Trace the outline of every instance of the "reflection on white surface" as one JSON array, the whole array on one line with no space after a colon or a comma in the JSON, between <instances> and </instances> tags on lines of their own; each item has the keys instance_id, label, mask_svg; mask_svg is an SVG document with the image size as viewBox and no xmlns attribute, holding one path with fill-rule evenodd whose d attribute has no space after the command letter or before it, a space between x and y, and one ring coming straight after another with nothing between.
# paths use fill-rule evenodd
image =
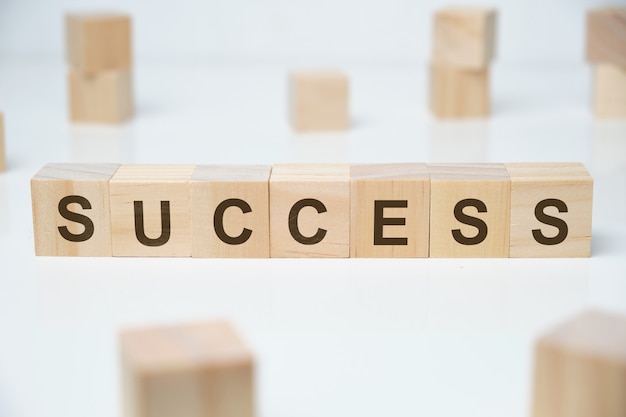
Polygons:
<instances>
[{"instance_id":1,"label":"reflection on white surface","mask_svg":"<svg viewBox=\"0 0 626 417\"><path fill-rule=\"evenodd\" d=\"M69 128L71 141L70 145L72 162L93 163L128 163L133 161L133 126L129 123L118 125L78 124L74 124Z\"/></svg>"},{"instance_id":2,"label":"reflection on white surface","mask_svg":"<svg viewBox=\"0 0 626 417\"><path fill-rule=\"evenodd\" d=\"M292 162L305 163L344 163L349 159L349 155L348 151L349 147L350 136L349 132L310 132L312 133L293 134L291 138L292 153L290 156Z\"/></svg>"},{"instance_id":3,"label":"reflection on white surface","mask_svg":"<svg viewBox=\"0 0 626 417\"><path fill-rule=\"evenodd\" d=\"M626 163L626 121L612 120L595 120L592 127L593 155L593 164L596 170L604 172L619 169L624 170Z\"/></svg>"},{"instance_id":4,"label":"reflection on white surface","mask_svg":"<svg viewBox=\"0 0 626 417\"><path fill-rule=\"evenodd\" d=\"M433 118L429 124L430 143L431 147L430 152L431 162L483 162L488 160L489 122L485 120L478 119L474 120L438 120Z\"/></svg>"}]
</instances>

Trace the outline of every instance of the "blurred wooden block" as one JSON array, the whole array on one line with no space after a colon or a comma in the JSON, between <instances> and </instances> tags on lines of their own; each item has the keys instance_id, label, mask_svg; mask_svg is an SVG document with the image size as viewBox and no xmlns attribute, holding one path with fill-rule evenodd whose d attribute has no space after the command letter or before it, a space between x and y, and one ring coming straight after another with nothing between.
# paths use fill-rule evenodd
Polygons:
<instances>
[{"instance_id":1,"label":"blurred wooden block","mask_svg":"<svg viewBox=\"0 0 626 417\"><path fill-rule=\"evenodd\" d=\"M189 196L190 180L194 169L194 165L122 165L109 182L111 209L112 256L146 256L169 257L191 257L190 208Z\"/></svg>"},{"instance_id":2,"label":"blurred wooden block","mask_svg":"<svg viewBox=\"0 0 626 417\"><path fill-rule=\"evenodd\" d=\"M4 136L4 119L3 114L4 113L0 112L0 172L4 172L6 169L6 156Z\"/></svg>"},{"instance_id":3,"label":"blurred wooden block","mask_svg":"<svg viewBox=\"0 0 626 417\"><path fill-rule=\"evenodd\" d=\"M626 417L626 317L595 311L588 311L562 324L538 340L535 347L533 417Z\"/></svg>"},{"instance_id":4,"label":"blurred wooden block","mask_svg":"<svg viewBox=\"0 0 626 417\"><path fill-rule=\"evenodd\" d=\"M111 256L111 234L109 192L108 183L118 168L118 164L46 164L31 180L31 187L34 233L36 256Z\"/></svg>"},{"instance_id":5,"label":"blurred wooden block","mask_svg":"<svg viewBox=\"0 0 626 417\"><path fill-rule=\"evenodd\" d=\"M289 73L289 108L292 127L297 131L347 130L349 126L349 84L348 77L339 70L300 70Z\"/></svg>"},{"instance_id":6,"label":"blurred wooden block","mask_svg":"<svg viewBox=\"0 0 626 417\"><path fill-rule=\"evenodd\" d=\"M350 167L346 164L305 164L279 165L273 167L270 179L270 257L349 257L350 231Z\"/></svg>"},{"instance_id":7,"label":"blurred wooden block","mask_svg":"<svg viewBox=\"0 0 626 417\"><path fill-rule=\"evenodd\" d=\"M587 27L586 50L587 60L593 63L597 63L612 64L617 66L626 67L626 7L607 7L587 11Z\"/></svg>"},{"instance_id":8,"label":"blurred wooden block","mask_svg":"<svg viewBox=\"0 0 626 417\"><path fill-rule=\"evenodd\" d=\"M426 164L407 163L398 164L351 165L351 184L350 257L429 257L430 180Z\"/></svg>"},{"instance_id":9,"label":"blurred wooden block","mask_svg":"<svg viewBox=\"0 0 626 417\"><path fill-rule=\"evenodd\" d=\"M507 163L506 167L511 179L511 206L510 257L518 258L523 257L590 257L592 219L593 180L582 163Z\"/></svg>"},{"instance_id":10,"label":"blurred wooden block","mask_svg":"<svg viewBox=\"0 0 626 417\"><path fill-rule=\"evenodd\" d=\"M594 70L594 76L595 80L594 91L594 108L596 116L602 118L626 118L626 66L620 67L609 64L596 64Z\"/></svg>"},{"instance_id":11,"label":"blurred wooden block","mask_svg":"<svg viewBox=\"0 0 626 417\"><path fill-rule=\"evenodd\" d=\"M465 69L433 62L430 66L430 107L433 114L440 118L461 118L484 117L488 116L490 112L489 71L487 67L480 69Z\"/></svg>"},{"instance_id":12,"label":"blurred wooden block","mask_svg":"<svg viewBox=\"0 0 626 417\"><path fill-rule=\"evenodd\" d=\"M430 257L440 258L487 257L492 258L509 257L510 200L510 180L504 164L428 164L431 181L430 247Z\"/></svg>"},{"instance_id":13,"label":"blurred wooden block","mask_svg":"<svg viewBox=\"0 0 626 417\"><path fill-rule=\"evenodd\" d=\"M114 123L119 123L131 117L133 112L132 74L129 70L113 70L87 75L75 70L70 70L68 77L70 104L70 116L72 121L79 122Z\"/></svg>"},{"instance_id":14,"label":"blurred wooden block","mask_svg":"<svg viewBox=\"0 0 626 417\"><path fill-rule=\"evenodd\" d=\"M220 165L222 166L197 166L192 177L190 190L192 251L192 257L243 258L269 258L269 180L272 167L263 165L235 166Z\"/></svg>"},{"instance_id":15,"label":"blurred wooden block","mask_svg":"<svg viewBox=\"0 0 626 417\"><path fill-rule=\"evenodd\" d=\"M488 66L495 54L496 22L496 10L492 8L464 7L452 7L437 11L434 18L433 45L432 59L440 64L465 68L481 69Z\"/></svg>"},{"instance_id":16,"label":"blurred wooden block","mask_svg":"<svg viewBox=\"0 0 626 417\"><path fill-rule=\"evenodd\" d=\"M123 408L125 417L252 417L254 413L253 375L254 371L253 357L231 326L224 322L209 322L205 323L141 329L123 332L120 337L121 347Z\"/></svg>"},{"instance_id":17,"label":"blurred wooden block","mask_svg":"<svg viewBox=\"0 0 626 417\"><path fill-rule=\"evenodd\" d=\"M82 14L71 13L65 16L67 60L75 69L83 73L93 74L97 72L114 69L119 70L130 70L132 61L131 40L131 20L129 16L124 14L108 14L104 13Z\"/></svg>"}]
</instances>

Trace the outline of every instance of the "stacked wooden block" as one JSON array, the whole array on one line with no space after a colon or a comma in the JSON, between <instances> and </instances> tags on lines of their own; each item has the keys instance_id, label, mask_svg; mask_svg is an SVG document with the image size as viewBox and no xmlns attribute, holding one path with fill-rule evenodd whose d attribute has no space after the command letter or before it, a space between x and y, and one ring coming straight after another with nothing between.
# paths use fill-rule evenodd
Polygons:
<instances>
[{"instance_id":1,"label":"stacked wooden block","mask_svg":"<svg viewBox=\"0 0 626 417\"><path fill-rule=\"evenodd\" d=\"M610 313L597 311L588 311L560 325L540 339L535 346L535 361L533 407L533 417L626 417L626 317Z\"/></svg>"},{"instance_id":2,"label":"stacked wooden block","mask_svg":"<svg viewBox=\"0 0 626 417\"><path fill-rule=\"evenodd\" d=\"M367 165L315 164L256 166L130 165L98 164L47 164L31 179L36 254L48 256L286 257L590 257L592 193L593 180L581 163L433 164L408 163Z\"/></svg>"},{"instance_id":3,"label":"stacked wooden block","mask_svg":"<svg viewBox=\"0 0 626 417\"><path fill-rule=\"evenodd\" d=\"M433 114L441 118L467 118L489 116L490 110L489 65L495 54L496 22L496 11L491 8L447 8L435 12L433 36L432 57L430 65L430 107Z\"/></svg>"},{"instance_id":4,"label":"stacked wooden block","mask_svg":"<svg viewBox=\"0 0 626 417\"><path fill-rule=\"evenodd\" d=\"M0 112L0 172L4 172L6 169L6 161L4 137L4 121L3 114L4 113Z\"/></svg>"},{"instance_id":5,"label":"stacked wooden block","mask_svg":"<svg viewBox=\"0 0 626 417\"><path fill-rule=\"evenodd\" d=\"M294 70L289 73L289 119L294 130L301 132L338 130L346 130L349 126L349 81L347 76L339 70Z\"/></svg>"},{"instance_id":6,"label":"stacked wooden block","mask_svg":"<svg viewBox=\"0 0 626 417\"><path fill-rule=\"evenodd\" d=\"M121 14L68 14L65 20L66 30L67 58L70 68L68 75L70 110L70 117L74 122L118 123L132 116L133 109L131 41L131 21L129 16Z\"/></svg>"},{"instance_id":7,"label":"stacked wooden block","mask_svg":"<svg viewBox=\"0 0 626 417\"><path fill-rule=\"evenodd\" d=\"M139 329L122 332L121 344L123 415L129 417L252 417L254 413L254 400L253 383L254 365L252 355L229 324L223 322L209 322L193 324Z\"/></svg>"},{"instance_id":8,"label":"stacked wooden block","mask_svg":"<svg viewBox=\"0 0 626 417\"><path fill-rule=\"evenodd\" d=\"M593 105L596 116L603 118L626 118L626 7L615 7L591 10L587 14L587 37L586 50L587 60L594 65L594 82Z\"/></svg>"}]
</instances>

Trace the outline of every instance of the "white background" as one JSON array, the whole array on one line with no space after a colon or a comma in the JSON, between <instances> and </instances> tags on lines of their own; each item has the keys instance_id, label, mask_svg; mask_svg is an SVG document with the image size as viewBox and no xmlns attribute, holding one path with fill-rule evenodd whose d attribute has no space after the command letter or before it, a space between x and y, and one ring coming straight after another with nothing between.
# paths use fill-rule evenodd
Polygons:
<instances>
[{"instance_id":1,"label":"white background","mask_svg":"<svg viewBox=\"0 0 626 417\"><path fill-rule=\"evenodd\" d=\"M135 31L137 116L121 126L72 125L68 122L64 65L62 59L62 10L91 9L88 2L4 1L0 4L0 107L4 111L9 170L0 176L0 416L93 417L119 415L117 335L121 327L225 317L233 321L256 354L258 412L263 417L324 416L525 416L529 415L533 341L552 324L590 307L626 312L626 121L595 121L590 111L591 68L583 61L583 11L592 2L501 2L499 58L492 67L493 116L483 121L443 122L431 118L427 110L425 65L429 51L430 15L435 2L178 2L136 2L118 7L134 13ZM424 259L334 260L120 259L38 258L34 257L29 179L44 163L63 162L179 163L379 162L410 161L435 162L582 161L595 179L592 255L591 259ZM293 135L286 122L286 70L295 64L339 64L350 75L352 126L347 133Z\"/></svg>"}]
</instances>

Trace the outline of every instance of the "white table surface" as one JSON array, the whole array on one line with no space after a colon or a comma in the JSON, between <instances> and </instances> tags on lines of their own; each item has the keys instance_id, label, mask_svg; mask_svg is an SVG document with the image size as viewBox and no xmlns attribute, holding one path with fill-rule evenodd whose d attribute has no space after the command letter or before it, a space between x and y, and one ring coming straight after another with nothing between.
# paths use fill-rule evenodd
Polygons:
<instances>
[{"instance_id":1,"label":"white table surface","mask_svg":"<svg viewBox=\"0 0 626 417\"><path fill-rule=\"evenodd\" d=\"M586 64L492 66L493 116L483 121L443 122L432 119L426 109L426 65L345 65L351 78L353 127L347 133L295 135L286 123L286 68L279 65L210 65L140 64L135 72L138 112L131 122L115 127L69 124L67 116L65 69L61 63L31 62L0 62L0 109L4 110L9 170L0 176L0 416L92 417L120 415L117 334L121 327L220 318L231 319L257 355L257 413L262 417L351 416L439 416L516 417L529 415L532 377L532 351L535 338L555 323L589 307L626 313L626 121L595 121L590 112L591 71ZM29 179L46 162L105 162L133 163L255 163L304 162L455 162L582 161L595 179L591 259L253 259L39 258L34 256Z\"/></svg>"}]
</instances>

